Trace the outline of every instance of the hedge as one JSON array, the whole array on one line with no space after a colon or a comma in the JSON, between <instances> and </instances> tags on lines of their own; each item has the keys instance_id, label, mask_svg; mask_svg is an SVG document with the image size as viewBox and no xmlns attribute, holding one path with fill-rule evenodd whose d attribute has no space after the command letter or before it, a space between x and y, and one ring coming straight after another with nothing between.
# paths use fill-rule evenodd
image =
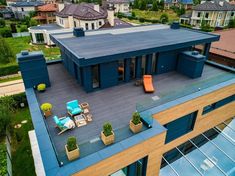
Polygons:
<instances>
[{"instance_id":1,"label":"hedge","mask_svg":"<svg viewBox=\"0 0 235 176\"><path fill-rule=\"evenodd\" d=\"M20 94L10 95L11 98L12 96L12 100L13 100L11 104L10 105L16 109L22 108L21 107L21 103L24 103L25 106L28 106L27 99L25 93L18 93ZM0 104L1 106L2 102L4 102L6 97L1 97L0 100Z\"/></svg>"},{"instance_id":2,"label":"hedge","mask_svg":"<svg viewBox=\"0 0 235 176\"><path fill-rule=\"evenodd\" d=\"M0 76L2 76L14 74L18 73L19 69L18 65L16 64L7 64L5 65L0 65Z\"/></svg>"},{"instance_id":3,"label":"hedge","mask_svg":"<svg viewBox=\"0 0 235 176\"><path fill-rule=\"evenodd\" d=\"M5 28L0 28L0 35L3 37L12 37L12 33L10 28L8 27L3 27Z\"/></svg>"}]
</instances>

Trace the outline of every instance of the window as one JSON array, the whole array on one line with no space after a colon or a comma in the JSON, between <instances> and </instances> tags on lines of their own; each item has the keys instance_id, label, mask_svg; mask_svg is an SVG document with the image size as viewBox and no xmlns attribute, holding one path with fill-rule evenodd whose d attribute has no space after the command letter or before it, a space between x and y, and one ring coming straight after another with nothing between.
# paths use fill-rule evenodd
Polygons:
<instances>
[{"instance_id":1,"label":"window","mask_svg":"<svg viewBox=\"0 0 235 176\"><path fill-rule=\"evenodd\" d=\"M102 21L99 21L99 26L103 25L102 24Z\"/></svg>"},{"instance_id":2,"label":"window","mask_svg":"<svg viewBox=\"0 0 235 176\"><path fill-rule=\"evenodd\" d=\"M36 38L36 42L39 43L44 43L44 37L42 33L36 33L35 36Z\"/></svg>"},{"instance_id":3,"label":"window","mask_svg":"<svg viewBox=\"0 0 235 176\"><path fill-rule=\"evenodd\" d=\"M85 23L85 29L88 30L89 29L88 24L89 23Z\"/></svg>"},{"instance_id":4,"label":"window","mask_svg":"<svg viewBox=\"0 0 235 176\"><path fill-rule=\"evenodd\" d=\"M125 77L124 72L125 74L124 60L119 60L118 63L118 79L120 82L125 80Z\"/></svg>"},{"instance_id":5,"label":"window","mask_svg":"<svg viewBox=\"0 0 235 176\"><path fill-rule=\"evenodd\" d=\"M222 13L219 13L218 18L222 18Z\"/></svg>"},{"instance_id":6,"label":"window","mask_svg":"<svg viewBox=\"0 0 235 176\"><path fill-rule=\"evenodd\" d=\"M232 12L231 14L232 18L234 16L234 12Z\"/></svg>"},{"instance_id":7,"label":"window","mask_svg":"<svg viewBox=\"0 0 235 176\"><path fill-rule=\"evenodd\" d=\"M200 17L201 16L201 12L198 12L197 17Z\"/></svg>"},{"instance_id":8,"label":"window","mask_svg":"<svg viewBox=\"0 0 235 176\"><path fill-rule=\"evenodd\" d=\"M179 118L164 125L165 128L167 128L166 140L165 143L168 143L184 135L193 130L197 114L197 111L196 111L192 113Z\"/></svg>"},{"instance_id":9,"label":"window","mask_svg":"<svg viewBox=\"0 0 235 176\"><path fill-rule=\"evenodd\" d=\"M76 27L76 21L74 21L74 27Z\"/></svg>"},{"instance_id":10,"label":"window","mask_svg":"<svg viewBox=\"0 0 235 176\"><path fill-rule=\"evenodd\" d=\"M63 24L63 19L60 19L60 24L64 25Z\"/></svg>"},{"instance_id":11,"label":"window","mask_svg":"<svg viewBox=\"0 0 235 176\"><path fill-rule=\"evenodd\" d=\"M95 27L94 23L90 24L92 25L92 30L96 29L95 28Z\"/></svg>"},{"instance_id":12,"label":"window","mask_svg":"<svg viewBox=\"0 0 235 176\"><path fill-rule=\"evenodd\" d=\"M24 12L24 8L21 8L21 11Z\"/></svg>"},{"instance_id":13,"label":"window","mask_svg":"<svg viewBox=\"0 0 235 176\"><path fill-rule=\"evenodd\" d=\"M209 13L206 13L205 16L205 18L208 18L209 17Z\"/></svg>"},{"instance_id":14,"label":"window","mask_svg":"<svg viewBox=\"0 0 235 176\"><path fill-rule=\"evenodd\" d=\"M226 98L214 103L207 106L203 108L203 113L202 113L203 115L212 111L231 102L235 100L235 95L233 95L231 96Z\"/></svg>"},{"instance_id":15,"label":"window","mask_svg":"<svg viewBox=\"0 0 235 176\"><path fill-rule=\"evenodd\" d=\"M99 88L100 87L99 72L99 65L94 65L93 67L92 65L92 69L93 83L93 88Z\"/></svg>"}]
</instances>

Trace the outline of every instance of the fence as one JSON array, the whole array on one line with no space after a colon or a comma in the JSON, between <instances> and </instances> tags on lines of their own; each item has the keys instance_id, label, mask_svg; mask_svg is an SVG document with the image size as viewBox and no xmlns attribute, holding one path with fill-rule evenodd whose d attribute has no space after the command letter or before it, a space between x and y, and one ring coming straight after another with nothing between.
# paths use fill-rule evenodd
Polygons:
<instances>
[{"instance_id":1,"label":"fence","mask_svg":"<svg viewBox=\"0 0 235 176\"><path fill-rule=\"evenodd\" d=\"M9 132L7 130L6 133L6 147L7 151L6 149L7 164L7 172L6 176L12 176L12 163L11 148L11 137Z\"/></svg>"},{"instance_id":2,"label":"fence","mask_svg":"<svg viewBox=\"0 0 235 176\"><path fill-rule=\"evenodd\" d=\"M30 33L28 32L22 32L18 33L12 33L12 37L14 38L21 37L30 36Z\"/></svg>"}]
</instances>

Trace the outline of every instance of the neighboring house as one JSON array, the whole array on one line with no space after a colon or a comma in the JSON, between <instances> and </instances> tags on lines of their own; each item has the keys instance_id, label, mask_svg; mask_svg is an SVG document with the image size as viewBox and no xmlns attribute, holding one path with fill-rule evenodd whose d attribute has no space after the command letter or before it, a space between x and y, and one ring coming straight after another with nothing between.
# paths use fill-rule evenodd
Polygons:
<instances>
[{"instance_id":1,"label":"neighboring house","mask_svg":"<svg viewBox=\"0 0 235 176\"><path fill-rule=\"evenodd\" d=\"M115 9L115 13L121 12L122 13L128 13L130 12L130 8L129 5L130 5L130 1L128 0L106 0L102 2L104 6L105 4L108 5L110 4L113 5Z\"/></svg>"},{"instance_id":2,"label":"neighboring house","mask_svg":"<svg viewBox=\"0 0 235 176\"><path fill-rule=\"evenodd\" d=\"M37 20L39 23L40 24L46 24L55 23L56 21L55 12L56 12L58 8L57 9L57 4L44 4L46 5L38 6L36 9L36 13L38 14L34 17L33 18Z\"/></svg>"},{"instance_id":3,"label":"neighboring house","mask_svg":"<svg viewBox=\"0 0 235 176\"><path fill-rule=\"evenodd\" d=\"M30 52L24 51L16 55L25 88L25 91L34 128L36 135L32 150L38 153L33 152L36 171L41 172L40 176L157 176L209 176L234 175L234 157L235 149L234 145L235 113L235 77L234 70L207 62L211 43L219 40L219 35L188 29L180 28L174 23L171 29L168 25L149 25L120 29L109 29L93 31L84 31L80 28L76 28L73 32L49 35L61 52L61 60L47 64L42 52ZM139 133L132 133L129 126L133 126L131 118L134 112L139 113L137 127L143 127ZM111 142L115 135L114 144L106 146L102 141L105 137L102 131L103 125L108 122L112 124L112 128L103 128L109 132L107 141ZM46 102L53 104L52 115L46 118L39 107ZM65 105L74 100L78 101L72 108L82 109L81 114L69 115ZM78 149L70 151L66 150L66 142L72 136L76 138ZM38 93L34 86L44 82L48 88L42 93ZM203 43L204 49L202 54L192 50L193 46ZM151 93L146 93L144 87L154 87L155 91ZM66 153L74 156L72 161L67 158ZM141 81L144 76L153 80L144 80L142 86ZM66 117L71 123L63 122ZM68 145L75 144L70 139Z\"/></svg>"},{"instance_id":4,"label":"neighboring house","mask_svg":"<svg viewBox=\"0 0 235 176\"><path fill-rule=\"evenodd\" d=\"M70 28L64 28L56 24L46 24L48 25L34 26L29 28L29 32L31 36L31 40L32 44L45 44L49 46L55 44L50 40L50 36L48 35L53 34L66 32L70 32L74 29Z\"/></svg>"},{"instance_id":5,"label":"neighboring house","mask_svg":"<svg viewBox=\"0 0 235 176\"><path fill-rule=\"evenodd\" d=\"M85 30L95 30L101 28L104 24L108 22L112 26L114 26L114 13L113 9L107 9L107 10L103 8L98 5L90 3L82 3L80 4L66 4L65 3L64 8L59 5L59 11L56 15L56 20L57 24L64 28L68 28L81 27Z\"/></svg>"},{"instance_id":6,"label":"neighboring house","mask_svg":"<svg viewBox=\"0 0 235 176\"><path fill-rule=\"evenodd\" d=\"M56 15L56 24L52 24L30 27L29 31L31 35L31 40L33 44L39 44L54 45L49 36L51 34L66 32L70 32L75 28L81 27L85 30L96 30L102 28L121 28L133 26L119 19L114 19L114 10L109 5L107 10L102 8L98 5L84 3L78 4L80 5L74 4L67 4L64 6L63 4L59 4L58 7L59 12Z\"/></svg>"},{"instance_id":7,"label":"neighboring house","mask_svg":"<svg viewBox=\"0 0 235 176\"><path fill-rule=\"evenodd\" d=\"M207 24L208 24L212 27L226 27L231 19L234 19L235 15L235 5L233 5L223 0L214 0L212 1L204 1L200 4L194 7L192 12L192 16L190 20L190 24L194 26L199 27L201 26L202 20L205 20Z\"/></svg>"},{"instance_id":8,"label":"neighboring house","mask_svg":"<svg viewBox=\"0 0 235 176\"><path fill-rule=\"evenodd\" d=\"M173 6L180 7L184 7L186 10L191 9L192 9L193 4L193 0L164 0L164 8L167 9L171 9L169 8Z\"/></svg>"},{"instance_id":9,"label":"neighboring house","mask_svg":"<svg viewBox=\"0 0 235 176\"><path fill-rule=\"evenodd\" d=\"M220 40L216 42L214 42L211 46L209 57L209 60L211 60L221 64L235 68L235 29L230 29L226 30L216 31L215 33L220 35Z\"/></svg>"},{"instance_id":10,"label":"neighboring house","mask_svg":"<svg viewBox=\"0 0 235 176\"><path fill-rule=\"evenodd\" d=\"M4 7L6 8L0 9L0 11L1 17L5 19L9 19L14 18L14 14L10 8L8 7Z\"/></svg>"},{"instance_id":11,"label":"neighboring house","mask_svg":"<svg viewBox=\"0 0 235 176\"><path fill-rule=\"evenodd\" d=\"M32 12L36 11L36 7L43 5L43 2L37 1L19 1L21 2L16 2L12 4L11 3L11 8L14 14L16 19L22 19L26 16L29 16L29 13Z\"/></svg>"}]
</instances>

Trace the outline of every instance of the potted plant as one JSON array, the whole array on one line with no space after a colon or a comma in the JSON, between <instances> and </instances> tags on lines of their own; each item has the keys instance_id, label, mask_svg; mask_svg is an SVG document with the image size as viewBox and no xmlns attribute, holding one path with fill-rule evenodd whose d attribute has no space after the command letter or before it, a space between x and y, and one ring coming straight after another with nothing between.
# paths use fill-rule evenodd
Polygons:
<instances>
[{"instance_id":1,"label":"potted plant","mask_svg":"<svg viewBox=\"0 0 235 176\"><path fill-rule=\"evenodd\" d=\"M40 92L44 92L46 89L46 84L42 83L38 85L37 86L37 91Z\"/></svg>"},{"instance_id":2,"label":"potted plant","mask_svg":"<svg viewBox=\"0 0 235 176\"><path fill-rule=\"evenodd\" d=\"M113 143L115 139L115 137L114 133L112 129L112 125L109 123L105 123L103 126L103 131L101 133L101 138L103 142L105 145L109 145Z\"/></svg>"},{"instance_id":3,"label":"potted plant","mask_svg":"<svg viewBox=\"0 0 235 176\"><path fill-rule=\"evenodd\" d=\"M69 137L67 140L67 144L65 146L66 153L68 158L70 161L76 159L80 156L80 153L78 145L75 137L71 136L73 137Z\"/></svg>"},{"instance_id":4,"label":"potted plant","mask_svg":"<svg viewBox=\"0 0 235 176\"><path fill-rule=\"evenodd\" d=\"M45 117L48 117L52 115L51 108L52 110L52 105L49 103L44 103L41 105L41 109L43 112Z\"/></svg>"},{"instance_id":5,"label":"potted plant","mask_svg":"<svg viewBox=\"0 0 235 176\"><path fill-rule=\"evenodd\" d=\"M133 113L132 118L130 121L130 125L129 123L130 128L133 133L137 133L141 131L143 124L140 119L140 114L138 112L134 112L136 113Z\"/></svg>"}]
</instances>

